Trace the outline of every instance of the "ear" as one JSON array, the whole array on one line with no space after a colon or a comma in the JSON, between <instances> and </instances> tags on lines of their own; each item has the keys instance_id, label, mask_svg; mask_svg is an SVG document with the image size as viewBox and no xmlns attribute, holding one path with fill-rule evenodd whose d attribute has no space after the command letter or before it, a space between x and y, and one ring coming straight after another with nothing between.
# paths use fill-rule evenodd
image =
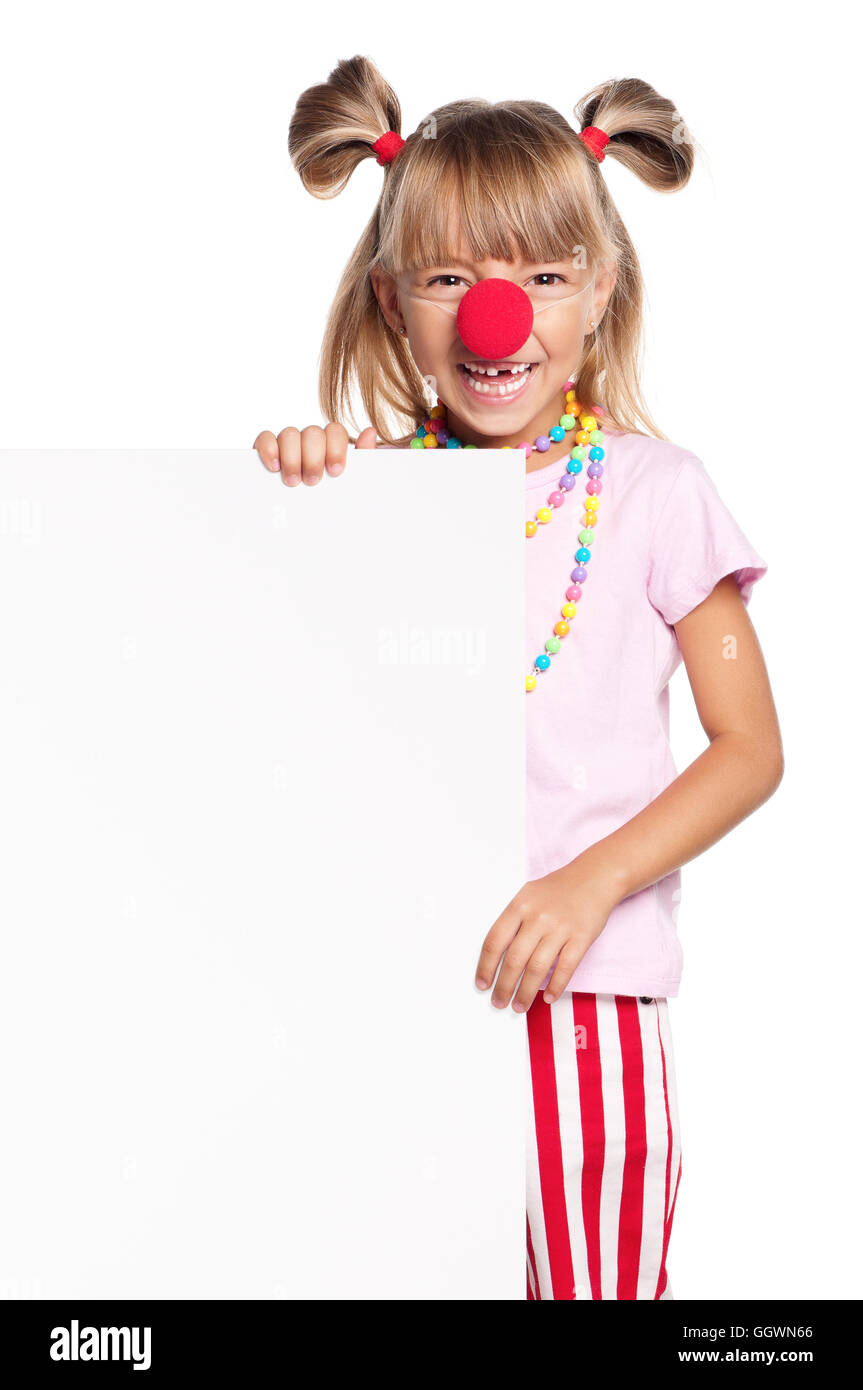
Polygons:
<instances>
[{"instance_id":1,"label":"ear","mask_svg":"<svg viewBox=\"0 0 863 1390\"><path fill-rule=\"evenodd\" d=\"M604 313L605 309L613 291L617 276L617 266L615 262L602 262L595 282L592 316L597 326Z\"/></svg>"},{"instance_id":2,"label":"ear","mask_svg":"<svg viewBox=\"0 0 863 1390\"><path fill-rule=\"evenodd\" d=\"M383 315L388 325L397 333L403 325L403 321L399 305L398 288L394 277L377 265L370 270L370 276L374 292L379 304Z\"/></svg>"}]
</instances>

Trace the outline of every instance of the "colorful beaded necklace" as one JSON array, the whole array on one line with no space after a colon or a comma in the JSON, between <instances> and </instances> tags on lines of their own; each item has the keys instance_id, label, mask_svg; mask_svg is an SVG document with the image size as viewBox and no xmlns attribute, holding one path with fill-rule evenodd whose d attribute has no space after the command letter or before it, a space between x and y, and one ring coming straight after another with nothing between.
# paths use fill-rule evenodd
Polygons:
<instances>
[{"instance_id":1,"label":"colorful beaded necklace","mask_svg":"<svg viewBox=\"0 0 863 1390\"><path fill-rule=\"evenodd\" d=\"M584 502L584 527L579 533L579 547L575 553L576 566L569 575L572 582L566 590L560 618L554 625L553 634L545 643L545 650L536 657L532 672L526 676L526 689L528 693L535 688L537 676L549 668L552 655L560 650L562 640L570 631L570 619L575 616L587 573L599 505L598 495L602 490L604 439L598 418L604 414L603 408L595 404L590 412L583 412L576 400L574 382L568 381L565 387L564 411L557 425L531 443L523 442L517 446L525 450L526 458L535 450L545 453L553 442L561 442L569 431L579 425L566 470L548 497L548 504L537 511L535 520L526 521L526 538L537 534L538 524L549 523L557 507L562 506L584 464L588 460L586 495ZM419 426L410 442L410 448L477 448L472 444L465 445L448 431L446 408L439 398L429 417Z\"/></svg>"}]
</instances>

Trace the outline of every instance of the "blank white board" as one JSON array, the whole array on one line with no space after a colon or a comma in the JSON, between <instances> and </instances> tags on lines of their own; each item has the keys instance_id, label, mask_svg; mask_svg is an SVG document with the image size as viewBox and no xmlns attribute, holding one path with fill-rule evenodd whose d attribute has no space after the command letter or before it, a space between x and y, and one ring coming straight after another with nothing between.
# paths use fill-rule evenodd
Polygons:
<instances>
[{"instance_id":1,"label":"blank white board","mask_svg":"<svg viewBox=\"0 0 863 1390\"><path fill-rule=\"evenodd\" d=\"M407 451L351 452L344 477L289 490L247 451L0 453L0 726L3 871L0 1006L0 1096L6 1139L0 1151L0 1286L7 1298L524 1299L524 1021L474 989L481 940L524 880L523 456L507 450L428 455Z\"/></svg>"}]
</instances>

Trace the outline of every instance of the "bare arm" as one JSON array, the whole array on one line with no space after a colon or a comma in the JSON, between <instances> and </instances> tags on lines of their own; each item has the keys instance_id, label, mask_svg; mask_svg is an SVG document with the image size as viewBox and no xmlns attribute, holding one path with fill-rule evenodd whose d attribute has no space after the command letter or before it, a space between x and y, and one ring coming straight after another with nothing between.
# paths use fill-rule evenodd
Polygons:
<instances>
[{"instance_id":1,"label":"bare arm","mask_svg":"<svg viewBox=\"0 0 863 1390\"><path fill-rule=\"evenodd\" d=\"M674 626L701 722L710 745L658 796L632 819L578 856L582 872L589 862L607 885L615 902L643 889L703 853L774 794L785 772L781 736L765 663L757 637L732 575L727 575L701 604Z\"/></svg>"}]
</instances>

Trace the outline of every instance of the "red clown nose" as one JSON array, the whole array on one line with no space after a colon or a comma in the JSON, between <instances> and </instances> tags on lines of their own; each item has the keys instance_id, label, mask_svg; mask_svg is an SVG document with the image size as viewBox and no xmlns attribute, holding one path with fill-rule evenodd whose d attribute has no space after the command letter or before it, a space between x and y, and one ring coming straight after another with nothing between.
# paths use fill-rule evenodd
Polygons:
<instances>
[{"instance_id":1,"label":"red clown nose","mask_svg":"<svg viewBox=\"0 0 863 1390\"><path fill-rule=\"evenodd\" d=\"M522 288L509 280L498 278L489 278L476 282L461 299L457 314L457 324L459 335L465 346L479 358L494 361L505 358L518 351L532 334L534 311L530 298Z\"/></svg>"}]
</instances>

